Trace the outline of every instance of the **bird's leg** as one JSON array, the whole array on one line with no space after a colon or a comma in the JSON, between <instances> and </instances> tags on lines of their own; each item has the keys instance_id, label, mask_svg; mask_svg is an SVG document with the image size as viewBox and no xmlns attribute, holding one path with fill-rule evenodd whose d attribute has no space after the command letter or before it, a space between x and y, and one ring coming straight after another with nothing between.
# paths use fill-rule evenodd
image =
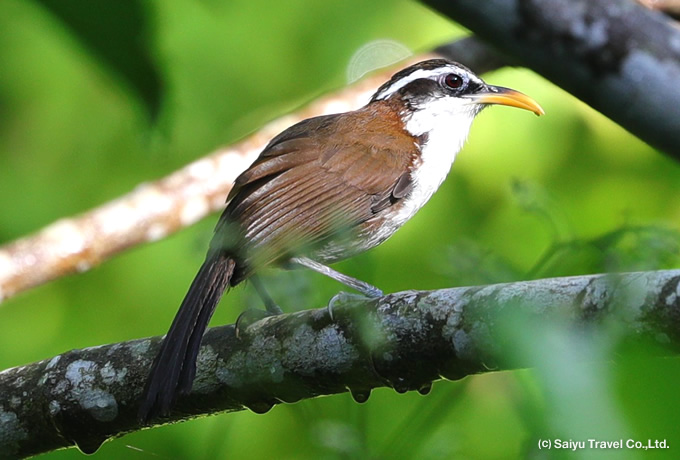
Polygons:
<instances>
[{"instance_id":1,"label":"bird's leg","mask_svg":"<svg viewBox=\"0 0 680 460\"><path fill-rule=\"evenodd\" d=\"M296 257L291 259L291 262L313 270L329 277L359 292L363 295L370 298L378 298L383 296L383 292L376 287L360 280L343 274L327 266L305 257ZM345 293L340 293L332 298L327 308L331 320L334 320L333 309L336 302L344 300L356 296L356 295Z\"/></svg>"},{"instance_id":2,"label":"bird's leg","mask_svg":"<svg viewBox=\"0 0 680 460\"><path fill-rule=\"evenodd\" d=\"M327 276L359 292L367 297L374 298L382 297L384 295L382 291L376 287L360 280L343 274L331 268L306 257L295 257L290 260L294 263L310 269Z\"/></svg>"},{"instance_id":3,"label":"bird's leg","mask_svg":"<svg viewBox=\"0 0 680 460\"><path fill-rule=\"evenodd\" d=\"M250 280L254 288L264 303L267 311L272 315L277 315L283 313L282 309L276 304L272 298L267 292L260 280L256 275L250 276Z\"/></svg>"},{"instance_id":4,"label":"bird's leg","mask_svg":"<svg viewBox=\"0 0 680 460\"><path fill-rule=\"evenodd\" d=\"M277 305L269 294L268 294L259 278L255 275L252 275L249 279L257 293L265 305L266 311L258 309L249 309L242 312L238 317L235 324L235 332L237 337L240 337L247 327L256 322L264 318L271 316L275 316L283 313L282 309Z\"/></svg>"}]
</instances>

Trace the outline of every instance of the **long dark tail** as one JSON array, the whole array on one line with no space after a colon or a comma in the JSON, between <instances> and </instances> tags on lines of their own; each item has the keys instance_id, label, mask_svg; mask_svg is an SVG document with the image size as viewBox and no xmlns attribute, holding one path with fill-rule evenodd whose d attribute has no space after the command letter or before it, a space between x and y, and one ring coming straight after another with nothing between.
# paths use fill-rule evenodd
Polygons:
<instances>
[{"instance_id":1,"label":"long dark tail","mask_svg":"<svg viewBox=\"0 0 680 460\"><path fill-rule=\"evenodd\" d=\"M157 415L168 415L178 394L188 394L191 389L196 370L196 362L202 338L212 315L224 291L228 287L236 265L232 258L220 253L216 252L208 255L191 285L156 356L146 383L144 394L138 413L139 419L144 422Z\"/></svg>"}]
</instances>

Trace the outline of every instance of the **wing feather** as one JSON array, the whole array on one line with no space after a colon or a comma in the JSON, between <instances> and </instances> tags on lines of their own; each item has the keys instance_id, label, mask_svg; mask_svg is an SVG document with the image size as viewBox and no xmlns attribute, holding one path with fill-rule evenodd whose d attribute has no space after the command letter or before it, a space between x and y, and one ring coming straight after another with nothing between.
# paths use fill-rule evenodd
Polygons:
<instances>
[{"instance_id":1,"label":"wing feather","mask_svg":"<svg viewBox=\"0 0 680 460\"><path fill-rule=\"evenodd\" d=\"M251 167L236 180L227 208L218 224L217 234L222 227L234 222L240 230L240 243L232 250L258 254L257 264L268 264L305 250L311 245L322 244L332 240L341 231L352 230L382 213L407 195L410 190L410 167L413 158L403 153L416 148L412 137L402 130L388 139L393 148L385 148L385 113L389 114L389 109L374 103L357 112L355 117L332 115L309 119L295 125L274 138ZM329 143L327 139L338 139L342 142ZM216 244L226 244L220 240Z\"/></svg>"}]
</instances>

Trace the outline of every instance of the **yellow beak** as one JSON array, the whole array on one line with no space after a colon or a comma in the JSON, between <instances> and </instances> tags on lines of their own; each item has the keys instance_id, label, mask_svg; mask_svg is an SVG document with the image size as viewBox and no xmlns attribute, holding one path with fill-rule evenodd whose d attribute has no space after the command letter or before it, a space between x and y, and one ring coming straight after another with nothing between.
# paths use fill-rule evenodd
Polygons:
<instances>
[{"instance_id":1,"label":"yellow beak","mask_svg":"<svg viewBox=\"0 0 680 460\"><path fill-rule=\"evenodd\" d=\"M541 106L534 100L528 96L520 92L508 88L488 85L486 90L478 93L464 96L473 100L477 103L482 104L495 104L509 106L523 109L531 111L539 116L545 113Z\"/></svg>"}]
</instances>

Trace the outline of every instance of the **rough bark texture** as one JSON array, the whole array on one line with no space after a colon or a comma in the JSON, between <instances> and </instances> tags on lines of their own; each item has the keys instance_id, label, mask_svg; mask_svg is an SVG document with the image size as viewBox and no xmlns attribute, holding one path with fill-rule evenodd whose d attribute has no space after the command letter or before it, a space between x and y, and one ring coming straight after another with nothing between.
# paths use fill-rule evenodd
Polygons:
<instances>
[{"instance_id":1,"label":"rough bark texture","mask_svg":"<svg viewBox=\"0 0 680 460\"><path fill-rule=\"evenodd\" d=\"M680 346L680 269L626 274L573 277L421 292L405 291L374 300L343 295L332 300L332 318L328 309L310 310L267 318L248 327L236 338L233 326L216 327L207 332L199 357L197 377L191 394L180 400L172 416L156 423L169 423L209 413L236 411L248 408L262 414L276 404L350 391L358 402L366 401L372 388L388 386L399 392L418 390L426 394L432 382L441 378L459 379L471 374L537 365L531 358L512 355L516 340L526 333L522 322L544 325L558 323L584 338L601 336L615 324L627 340L651 340L675 354ZM160 336L64 353L51 359L0 372L0 458L24 457L75 445L85 452L93 452L106 440L142 428L136 420L137 405L149 367L159 345ZM515 318L510 329L516 333L508 334L508 323L502 319Z\"/></svg>"},{"instance_id":2,"label":"rough bark texture","mask_svg":"<svg viewBox=\"0 0 680 460\"><path fill-rule=\"evenodd\" d=\"M680 29L674 26L674 21L660 12L647 9L632 0L458 0L454 1L426 0L426 3L465 26L519 63L536 71L616 122L646 142L680 159Z\"/></svg>"}]
</instances>

